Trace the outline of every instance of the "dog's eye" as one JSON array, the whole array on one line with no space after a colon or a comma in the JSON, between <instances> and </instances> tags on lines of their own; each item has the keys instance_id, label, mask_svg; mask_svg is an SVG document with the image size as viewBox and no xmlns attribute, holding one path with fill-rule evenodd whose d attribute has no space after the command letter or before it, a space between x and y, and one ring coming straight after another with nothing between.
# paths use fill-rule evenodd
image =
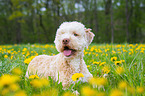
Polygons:
<instances>
[{"instance_id":1,"label":"dog's eye","mask_svg":"<svg viewBox=\"0 0 145 96\"><path fill-rule=\"evenodd\" d=\"M78 34L74 33L74 36L80 36Z\"/></svg>"}]
</instances>

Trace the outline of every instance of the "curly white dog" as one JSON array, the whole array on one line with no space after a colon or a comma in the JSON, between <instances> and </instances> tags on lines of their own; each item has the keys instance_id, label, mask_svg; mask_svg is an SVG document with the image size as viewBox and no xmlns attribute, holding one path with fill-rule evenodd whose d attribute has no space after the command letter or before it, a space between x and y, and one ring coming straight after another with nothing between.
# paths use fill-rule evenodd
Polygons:
<instances>
[{"instance_id":1,"label":"curly white dog","mask_svg":"<svg viewBox=\"0 0 145 96\"><path fill-rule=\"evenodd\" d=\"M62 82L63 87L68 86L73 82L71 78L73 74L77 73L81 73L85 76L84 77L80 79L84 82L87 82L92 76L92 75L88 70L86 65L83 59L83 51L86 46L87 48L92 41L94 36L94 35L91 31L90 33L90 29L86 29L84 25L81 23L75 21L71 22L63 22L57 30L56 37L54 42L56 46L56 48L60 53L54 56L42 55L40 55L36 57L31 61L29 65L26 73L26 77L29 77L29 75L36 74L42 77L42 76L46 77L50 76L55 80L57 81L59 78L59 82Z\"/></svg>"}]
</instances>

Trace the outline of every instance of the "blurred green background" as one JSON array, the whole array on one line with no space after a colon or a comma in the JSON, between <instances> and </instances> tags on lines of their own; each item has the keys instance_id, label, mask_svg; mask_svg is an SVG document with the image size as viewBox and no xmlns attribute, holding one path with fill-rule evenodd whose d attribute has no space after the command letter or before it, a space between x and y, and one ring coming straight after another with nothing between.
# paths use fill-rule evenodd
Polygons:
<instances>
[{"instance_id":1,"label":"blurred green background","mask_svg":"<svg viewBox=\"0 0 145 96\"><path fill-rule=\"evenodd\" d=\"M60 24L65 21L78 21L83 23L87 28L91 28L92 30L95 34L96 35L93 42L96 43L145 43L145 0L0 0L0 44L4 44L27 43L53 43L55 36L56 31Z\"/></svg>"}]
</instances>

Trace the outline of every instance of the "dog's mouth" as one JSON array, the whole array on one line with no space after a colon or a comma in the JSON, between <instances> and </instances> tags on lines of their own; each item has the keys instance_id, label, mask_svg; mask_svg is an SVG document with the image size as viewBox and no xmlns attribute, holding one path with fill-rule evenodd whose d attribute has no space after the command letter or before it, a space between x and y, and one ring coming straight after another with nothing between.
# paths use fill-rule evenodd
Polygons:
<instances>
[{"instance_id":1,"label":"dog's mouth","mask_svg":"<svg viewBox=\"0 0 145 96\"><path fill-rule=\"evenodd\" d=\"M63 54L67 57L69 57L75 54L76 50L72 49L68 48L70 47L65 46L63 52Z\"/></svg>"}]
</instances>

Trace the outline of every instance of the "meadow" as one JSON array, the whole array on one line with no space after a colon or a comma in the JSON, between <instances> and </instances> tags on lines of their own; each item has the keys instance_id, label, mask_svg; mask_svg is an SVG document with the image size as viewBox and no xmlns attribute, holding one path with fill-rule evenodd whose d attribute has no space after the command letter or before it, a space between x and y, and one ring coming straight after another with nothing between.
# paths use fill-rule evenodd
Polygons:
<instances>
[{"instance_id":1,"label":"meadow","mask_svg":"<svg viewBox=\"0 0 145 96\"><path fill-rule=\"evenodd\" d=\"M21 45L14 44L16 45L0 45L0 96L74 96L76 95L72 92L76 90L78 91L80 96L145 96L145 44L93 44L88 47L89 48L84 50L84 59L90 72L93 74L94 78L91 78L88 83L83 83L79 81L79 78L83 78L83 75L77 75L75 73L72 79L77 83L71 85L70 87L64 90L63 89L62 85L57 82L54 82L49 76L49 80L40 77L36 75L32 75L28 78L25 78L25 74L29 63L34 57L42 54L53 55L57 54L58 53L54 45L48 44L24 44L26 45L20 44Z\"/></svg>"}]
</instances>

